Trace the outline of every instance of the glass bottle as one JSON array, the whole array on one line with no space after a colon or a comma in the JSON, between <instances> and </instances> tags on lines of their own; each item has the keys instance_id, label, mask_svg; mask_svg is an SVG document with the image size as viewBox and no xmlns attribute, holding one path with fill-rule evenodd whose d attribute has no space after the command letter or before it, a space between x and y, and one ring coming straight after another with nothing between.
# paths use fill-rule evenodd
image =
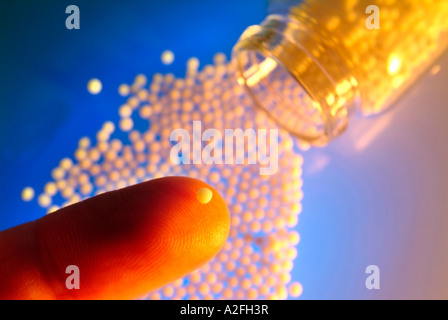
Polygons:
<instances>
[{"instance_id":1,"label":"glass bottle","mask_svg":"<svg viewBox=\"0 0 448 320\"><path fill-rule=\"evenodd\" d=\"M281 126L300 138L315 145L324 145L345 131L351 114L357 113L366 116L380 113L390 107L435 61L448 46L448 0L306 0L291 7L286 15L271 14L261 24L247 28L232 51L238 67L238 81L245 86L259 107L266 112Z\"/></svg>"}]
</instances>

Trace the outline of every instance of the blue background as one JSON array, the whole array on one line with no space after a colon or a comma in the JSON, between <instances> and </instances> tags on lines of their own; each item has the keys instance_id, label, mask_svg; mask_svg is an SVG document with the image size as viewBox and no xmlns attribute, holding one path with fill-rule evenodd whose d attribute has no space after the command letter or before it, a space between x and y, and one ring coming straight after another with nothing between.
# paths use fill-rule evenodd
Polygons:
<instances>
[{"instance_id":1,"label":"blue background","mask_svg":"<svg viewBox=\"0 0 448 320\"><path fill-rule=\"evenodd\" d=\"M116 91L121 82L131 83L137 74L142 73L150 77L157 72L172 73L180 77L184 75L187 58L194 56L199 58L202 66L211 63L214 53L223 52L230 56L231 49L244 29L250 24L260 23L266 15L267 2L263 1L125 1L1 1L0 6L0 96L1 100L0 133L0 201L3 205L3 213L0 219L0 230L41 216L42 212L32 203L20 202L20 193L23 187L29 185L35 188L37 194L42 191L43 183L49 180L51 169L58 165L60 159L72 155L81 136L94 137L96 132L106 120L118 121L118 107L123 101ZM66 15L65 10L69 4L76 4L80 8L81 26L80 30L67 30L65 26ZM92 78L100 78L103 84L103 90L99 96L92 96L86 89L86 83ZM160 58L162 52L167 49L175 52L175 62L169 66L163 65Z\"/></svg>"}]
</instances>

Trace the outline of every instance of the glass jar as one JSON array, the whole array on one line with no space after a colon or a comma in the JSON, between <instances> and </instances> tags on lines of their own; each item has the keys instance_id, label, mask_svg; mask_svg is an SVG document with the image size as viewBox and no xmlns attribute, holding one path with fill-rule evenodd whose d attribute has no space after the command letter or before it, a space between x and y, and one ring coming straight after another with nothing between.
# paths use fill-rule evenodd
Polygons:
<instances>
[{"instance_id":1,"label":"glass jar","mask_svg":"<svg viewBox=\"0 0 448 320\"><path fill-rule=\"evenodd\" d=\"M316 0L306 0L290 8L286 15L269 15L262 24L247 28L232 51L238 66L238 81L245 86L259 107L266 112L281 126L300 138L315 145L324 145L345 131L351 114L358 113L366 116L380 113L390 107L434 62L448 46L448 0L338 0L326 1Z\"/></svg>"}]
</instances>

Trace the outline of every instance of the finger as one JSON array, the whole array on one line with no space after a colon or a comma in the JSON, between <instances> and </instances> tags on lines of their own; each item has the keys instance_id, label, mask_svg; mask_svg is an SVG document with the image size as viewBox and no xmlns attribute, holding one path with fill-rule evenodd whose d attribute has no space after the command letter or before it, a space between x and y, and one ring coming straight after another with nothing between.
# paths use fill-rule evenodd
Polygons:
<instances>
[{"instance_id":1,"label":"finger","mask_svg":"<svg viewBox=\"0 0 448 320\"><path fill-rule=\"evenodd\" d=\"M227 239L230 226L230 217L224 201L217 191L197 179L179 177L170 177L153 180L115 191L108 192L67 207L37 220L0 232L0 298L7 299L133 299L161 287L191 272L207 262L217 254ZM79 269L79 289L67 289L66 280L71 274L66 274L66 267L75 264ZM212 191L212 199L207 203L199 202L197 192L204 187Z\"/></svg>"}]
</instances>

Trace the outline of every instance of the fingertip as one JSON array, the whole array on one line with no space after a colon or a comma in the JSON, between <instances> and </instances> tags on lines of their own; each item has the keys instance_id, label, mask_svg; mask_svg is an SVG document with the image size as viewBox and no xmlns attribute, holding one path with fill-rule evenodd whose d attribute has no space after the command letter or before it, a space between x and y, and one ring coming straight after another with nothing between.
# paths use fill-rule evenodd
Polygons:
<instances>
[{"instance_id":1,"label":"fingertip","mask_svg":"<svg viewBox=\"0 0 448 320\"><path fill-rule=\"evenodd\" d=\"M51 288L50 294L56 298L93 299L130 299L140 297L194 271L209 261L221 250L227 239L230 229L230 216L225 201L214 188L199 180L183 177L167 177L152 180L129 187L99 195L55 212L36 221L35 236L40 254L39 260L34 267L42 271L42 279L47 279L48 285L33 289L33 293ZM75 265L80 269L81 283L79 290L67 290L65 283L67 276L65 270L68 265ZM29 251L36 250L36 245L32 244Z\"/></svg>"},{"instance_id":2,"label":"fingertip","mask_svg":"<svg viewBox=\"0 0 448 320\"><path fill-rule=\"evenodd\" d=\"M146 218L138 218L138 224L144 227L135 227L134 230L141 229L143 236L141 241L135 240L136 246L135 250L141 249L141 258L144 263L142 271L147 277L147 288L153 290L163 286L194 271L215 257L222 248L227 240L230 229L230 215L225 201L216 189L200 180L186 177L167 177L149 181L135 186L134 190L123 189L121 197L128 202L133 202L139 209L134 211L144 213Z\"/></svg>"},{"instance_id":3,"label":"fingertip","mask_svg":"<svg viewBox=\"0 0 448 320\"><path fill-rule=\"evenodd\" d=\"M192 237L196 240L201 239L205 242L195 242L196 245L202 245L213 252L222 248L228 236L230 228L230 215L226 203L218 191L203 181L186 177L168 177L150 181L151 189L157 189L159 194L157 197L162 200L155 204L162 210L163 205L167 207L165 219L170 222L172 237L181 240L181 236ZM140 187L145 188L144 183ZM165 231L162 227L160 230Z\"/></svg>"},{"instance_id":4,"label":"fingertip","mask_svg":"<svg viewBox=\"0 0 448 320\"><path fill-rule=\"evenodd\" d=\"M165 202L167 206L166 214L160 223L150 223L148 228L152 229L159 225L163 225L156 232L160 238L171 239L173 259L178 261L174 264L176 269L181 268L185 269L184 275L193 271L209 261L219 252L224 245L228 237L230 229L230 215L226 203L218 191L204 182L196 179L184 177L169 177L152 181L158 189L165 196L159 195L160 199L165 199L161 203ZM163 209L157 207L156 211Z\"/></svg>"}]
</instances>

